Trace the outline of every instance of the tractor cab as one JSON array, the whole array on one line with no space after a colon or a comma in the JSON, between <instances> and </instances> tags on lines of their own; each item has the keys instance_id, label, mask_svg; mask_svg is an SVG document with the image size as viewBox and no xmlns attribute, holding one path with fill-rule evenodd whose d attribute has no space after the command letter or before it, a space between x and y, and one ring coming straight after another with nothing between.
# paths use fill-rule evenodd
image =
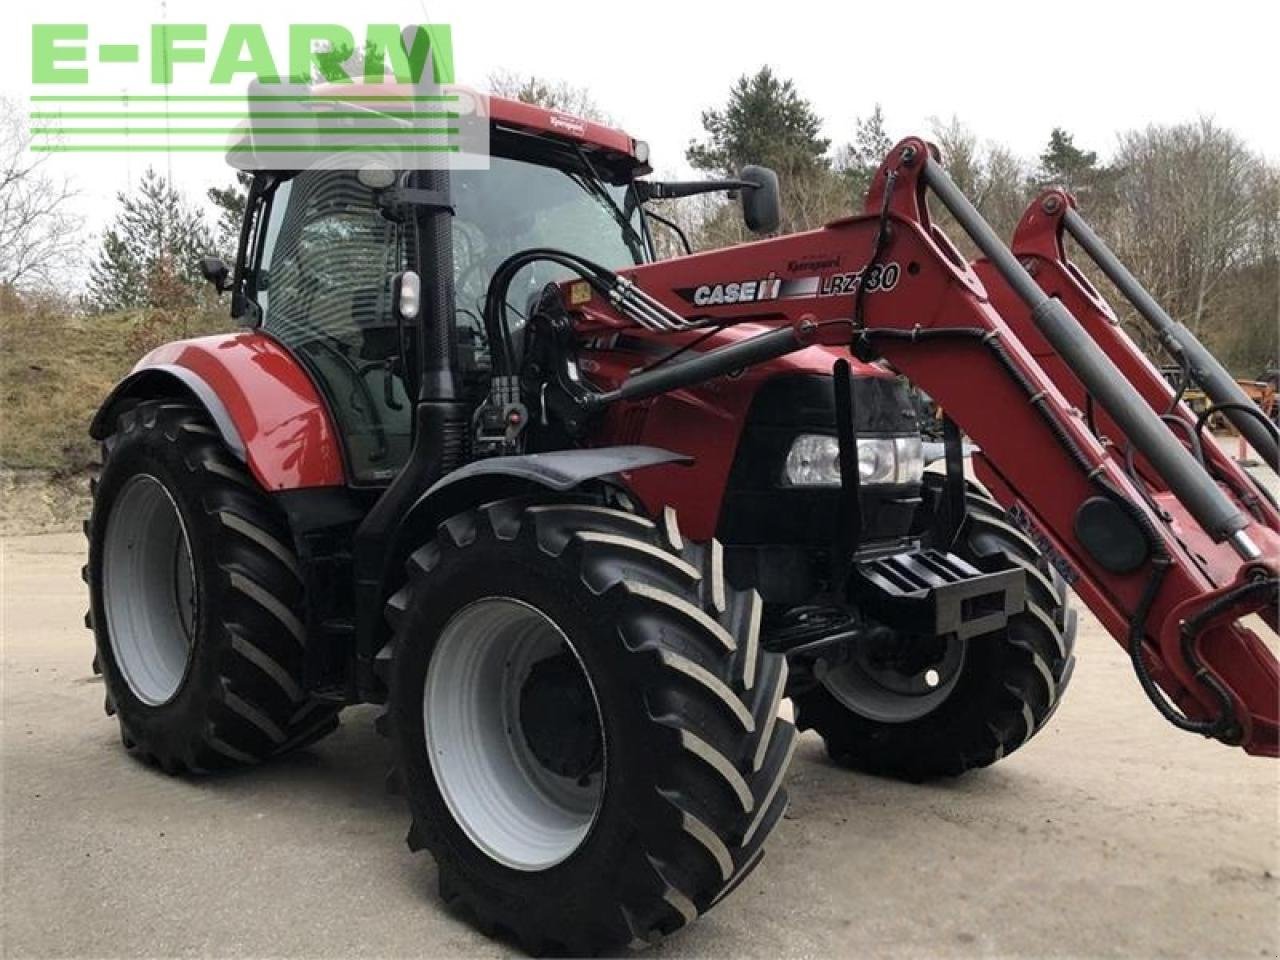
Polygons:
<instances>
[{"instance_id":1,"label":"tractor cab","mask_svg":"<svg viewBox=\"0 0 1280 960\"><path fill-rule=\"evenodd\" d=\"M347 472L352 485L386 485L403 467L412 444L413 375L417 330L395 312L393 280L401 272L425 273L423 259L439 254L420 243L417 221L388 205L389 187L414 187L421 174L369 165L359 169L312 169L295 172L261 172L256 174L237 276L244 278L240 312L299 358L324 394L344 443ZM604 128L593 138L596 125L531 106L492 98L489 167L454 171L449 178L457 372L463 390L475 403L487 386L490 351L481 317L493 270L510 255L531 248L562 249L616 269L651 261L651 242L633 177L648 171L645 146ZM523 268L508 288L507 299L517 326L533 296L550 282L568 279L566 270L541 261Z\"/></svg>"}]
</instances>

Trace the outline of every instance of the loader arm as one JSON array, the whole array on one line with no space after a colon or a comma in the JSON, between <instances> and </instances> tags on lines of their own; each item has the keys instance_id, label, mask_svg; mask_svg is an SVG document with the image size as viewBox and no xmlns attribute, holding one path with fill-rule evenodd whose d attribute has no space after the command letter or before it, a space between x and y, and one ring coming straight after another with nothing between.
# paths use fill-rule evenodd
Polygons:
<instances>
[{"instance_id":1,"label":"loader arm","mask_svg":"<svg viewBox=\"0 0 1280 960\"><path fill-rule=\"evenodd\" d=\"M1067 254L1068 221L1085 225L1074 198L1060 189L1045 190L1028 205L1014 233L1011 250L1045 293L1063 303L1156 414L1171 422L1204 462L1206 468L1250 514L1274 528L1280 521L1280 512L1265 487L1216 444L1201 439L1197 416L1175 392L1167 379L1124 330L1111 307ZM1127 437L1106 411L1096 409L1083 385L1034 325L1028 309L988 258L973 263L996 308L1075 408L1085 411L1095 433L1104 438L1114 456L1126 459ZM1274 437L1258 417L1229 408L1228 412L1253 428L1246 437L1259 439L1257 450L1274 472ZM1161 339L1175 360L1182 357L1189 386L1200 386L1193 364L1204 347L1192 338L1194 352L1183 351L1183 340L1162 334ZM1134 469L1151 489L1166 490L1161 477L1140 454L1134 454ZM1252 403L1240 390L1238 396L1223 397L1222 403ZM1181 330L1182 338L1191 338L1189 331ZM1141 297L1151 296L1139 287Z\"/></svg>"},{"instance_id":2,"label":"loader arm","mask_svg":"<svg viewBox=\"0 0 1280 960\"><path fill-rule=\"evenodd\" d=\"M628 270L620 296L571 291L580 336L601 338L638 324L679 340L694 327L753 324L759 332L719 347L711 336L704 350L677 364L598 383L602 390L582 399L588 410L680 389L810 345L848 346L862 358L881 357L931 396L982 450L978 469L995 497L1046 553L1110 633L1131 653L1137 675L1156 706L1175 724L1262 755L1277 755L1280 678L1275 657L1241 618L1256 612L1275 629L1280 540L1274 509L1244 495L1245 483L1214 459L1207 470L1155 410L1155 385L1110 344L1099 345L1067 307L1077 305L1048 296L945 175L930 144L908 138L887 156L867 196L867 215L836 222L823 229ZM990 261L989 278L1000 276L1002 312L980 277L929 218L928 192L941 200ZM1141 471L1132 471L1088 425L1079 404L1084 391L1141 459ZM656 326L618 308L631 284L685 325Z\"/></svg>"}]
</instances>

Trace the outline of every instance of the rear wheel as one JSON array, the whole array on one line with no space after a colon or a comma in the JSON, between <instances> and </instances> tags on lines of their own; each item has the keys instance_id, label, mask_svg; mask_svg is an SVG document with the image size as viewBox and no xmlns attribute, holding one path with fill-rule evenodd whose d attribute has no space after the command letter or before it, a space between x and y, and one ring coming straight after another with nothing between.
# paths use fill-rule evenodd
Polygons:
<instances>
[{"instance_id":1,"label":"rear wheel","mask_svg":"<svg viewBox=\"0 0 1280 960\"><path fill-rule=\"evenodd\" d=\"M396 638L385 653L391 688L390 727L413 818L409 846L428 849L436 859L443 898L467 907L486 931L511 934L529 951L605 952L652 941L683 926L732 890L760 860L763 842L783 813L787 797L782 782L796 737L792 725L776 717L786 677L785 660L759 645L760 597L726 586L719 545L683 542L670 515L663 524L588 502L537 503L510 499L454 518L409 563L407 584L390 603Z\"/></svg>"},{"instance_id":2,"label":"rear wheel","mask_svg":"<svg viewBox=\"0 0 1280 960\"><path fill-rule=\"evenodd\" d=\"M998 505L974 487L967 494L967 520L955 552L982 570L1020 566L1027 575L1027 608L1012 617L1001 631L960 641L953 636L930 638L892 636L857 646L848 660L824 672L821 683L795 696L797 726L819 732L833 761L871 773L916 781L957 774L993 763L1016 750L1041 729L1059 704L1074 666L1075 612L1067 606L1065 583L1031 541L1013 525ZM926 483L940 484L941 478L929 474Z\"/></svg>"},{"instance_id":3,"label":"rear wheel","mask_svg":"<svg viewBox=\"0 0 1280 960\"><path fill-rule=\"evenodd\" d=\"M89 562L85 572L91 595L90 624L96 639L95 667L104 675L107 714L116 713L125 747L171 772L205 770L258 761L321 738L337 726L337 706L309 699L301 685L304 652L303 587L285 521L240 463L230 455L200 409L176 402L150 401L124 413L103 448L103 467L94 487L94 507L88 524Z\"/></svg>"}]
</instances>

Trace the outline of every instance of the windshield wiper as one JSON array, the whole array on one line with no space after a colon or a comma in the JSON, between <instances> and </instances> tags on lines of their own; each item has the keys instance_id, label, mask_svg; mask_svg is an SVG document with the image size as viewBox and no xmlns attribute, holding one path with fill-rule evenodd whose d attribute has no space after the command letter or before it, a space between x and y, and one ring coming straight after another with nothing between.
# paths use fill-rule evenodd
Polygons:
<instances>
[{"instance_id":1,"label":"windshield wiper","mask_svg":"<svg viewBox=\"0 0 1280 960\"><path fill-rule=\"evenodd\" d=\"M624 232L626 241L632 252L640 261L644 262L646 249L643 239L610 193L603 185L592 163L580 146L574 145L578 155L591 175L587 176L577 172L565 170L566 175L590 194L596 197L607 209Z\"/></svg>"}]
</instances>

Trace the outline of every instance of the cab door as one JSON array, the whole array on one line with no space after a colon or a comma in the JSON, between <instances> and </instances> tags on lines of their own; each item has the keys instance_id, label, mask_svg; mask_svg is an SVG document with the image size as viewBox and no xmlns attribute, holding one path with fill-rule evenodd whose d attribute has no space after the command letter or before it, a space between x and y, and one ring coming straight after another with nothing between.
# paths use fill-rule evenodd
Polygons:
<instances>
[{"instance_id":1,"label":"cab door","mask_svg":"<svg viewBox=\"0 0 1280 960\"><path fill-rule=\"evenodd\" d=\"M353 170L311 170L280 182L267 196L250 292L260 311L261 329L286 346L307 367L327 400L344 446L349 482L358 485L386 485L406 462L411 443L412 407L406 388L406 371L410 369L411 330L400 330L392 306L391 279L396 272L415 266L414 227L384 218L371 189L361 184Z\"/></svg>"}]
</instances>

